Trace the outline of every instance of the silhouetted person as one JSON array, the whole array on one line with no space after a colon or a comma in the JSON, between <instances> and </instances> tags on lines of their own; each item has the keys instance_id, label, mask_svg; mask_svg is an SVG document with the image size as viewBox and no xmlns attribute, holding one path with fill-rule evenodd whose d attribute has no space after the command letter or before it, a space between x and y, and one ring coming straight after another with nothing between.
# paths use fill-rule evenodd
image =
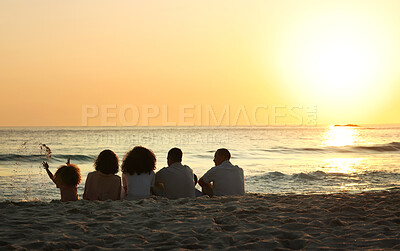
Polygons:
<instances>
[{"instance_id":1,"label":"silhouetted person","mask_svg":"<svg viewBox=\"0 0 400 251\"><path fill-rule=\"evenodd\" d=\"M117 155L113 151L109 150L104 150L98 156L94 163L95 169L97 171L90 172L87 176L83 195L83 199L90 200L98 200L102 201L109 200L119 200L121 197L121 178L117 175L119 167L119 163Z\"/></svg>"},{"instance_id":2,"label":"silhouetted person","mask_svg":"<svg viewBox=\"0 0 400 251\"><path fill-rule=\"evenodd\" d=\"M46 171L49 177L56 185L60 189L61 197L62 202L72 201L76 201L79 199L77 191L77 187L81 180L80 170L77 165L70 163L70 159L69 157L66 164L59 167L54 175L52 173L49 169L48 163L44 161L42 164Z\"/></svg>"},{"instance_id":3,"label":"silhouetted person","mask_svg":"<svg viewBox=\"0 0 400 251\"><path fill-rule=\"evenodd\" d=\"M210 196L239 195L245 195L244 182L244 176L243 169L236 165L232 165L230 161L231 154L227 149L221 148L216 151L214 156L214 160L215 166L208 171L200 178L199 183L203 190L203 194L206 194Z\"/></svg>"},{"instance_id":4,"label":"silhouetted person","mask_svg":"<svg viewBox=\"0 0 400 251\"><path fill-rule=\"evenodd\" d=\"M156 168L156 158L154 154L151 150L141 146L136 146L130 151L125 154L121 167L122 174L123 194L122 198L129 200L133 200L146 198L151 196L151 191L155 181L155 175L154 171Z\"/></svg>"},{"instance_id":5,"label":"silhouetted person","mask_svg":"<svg viewBox=\"0 0 400 251\"><path fill-rule=\"evenodd\" d=\"M183 152L178 148L173 148L169 150L167 157L167 161L168 167L165 167L156 173L155 181L156 185L154 191L156 195L159 195L174 199L176 198L191 197L195 197L195 185L197 181L197 177L194 175L193 171L190 167L186 165L182 165L182 160Z\"/></svg>"}]
</instances>

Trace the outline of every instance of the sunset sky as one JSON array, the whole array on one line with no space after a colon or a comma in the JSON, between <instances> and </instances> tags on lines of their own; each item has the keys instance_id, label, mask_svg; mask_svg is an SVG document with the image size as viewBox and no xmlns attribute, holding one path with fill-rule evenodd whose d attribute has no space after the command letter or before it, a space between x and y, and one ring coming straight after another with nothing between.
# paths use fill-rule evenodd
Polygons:
<instances>
[{"instance_id":1,"label":"sunset sky","mask_svg":"<svg viewBox=\"0 0 400 251\"><path fill-rule=\"evenodd\" d=\"M400 123L400 1L353 1L289 0L275 1L101 1L11 1L0 0L0 126L160 125L214 125L207 117L211 108L217 119L228 108L227 119L221 119L221 125L307 124L308 115L316 115L316 124L337 124L341 123L372 124ZM140 118L135 122L135 110ZM282 116L276 120L276 111Z\"/></svg>"}]
</instances>

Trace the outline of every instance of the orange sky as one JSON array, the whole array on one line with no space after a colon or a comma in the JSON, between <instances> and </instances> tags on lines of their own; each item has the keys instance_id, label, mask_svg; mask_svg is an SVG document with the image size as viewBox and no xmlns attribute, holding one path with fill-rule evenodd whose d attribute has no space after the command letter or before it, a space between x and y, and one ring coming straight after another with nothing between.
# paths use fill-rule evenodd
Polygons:
<instances>
[{"instance_id":1,"label":"orange sky","mask_svg":"<svg viewBox=\"0 0 400 251\"><path fill-rule=\"evenodd\" d=\"M400 84L400 1L392 1L199 1L11 1L0 1L0 126L69 126L94 125L259 125L355 123L360 124L400 123Z\"/></svg>"}]
</instances>

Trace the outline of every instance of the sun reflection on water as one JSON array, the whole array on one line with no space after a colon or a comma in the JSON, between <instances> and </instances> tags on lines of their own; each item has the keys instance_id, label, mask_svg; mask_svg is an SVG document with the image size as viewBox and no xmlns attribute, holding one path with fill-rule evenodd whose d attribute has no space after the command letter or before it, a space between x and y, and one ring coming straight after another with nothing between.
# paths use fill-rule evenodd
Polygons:
<instances>
[{"instance_id":1,"label":"sun reflection on water","mask_svg":"<svg viewBox=\"0 0 400 251\"><path fill-rule=\"evenodd\" d=\"M324 163L325 170L323 170L327 173L335 173L346 174L357 173L361 171L360 169L360 165L363 160L363 158L331 158L329 159L325 159L325 165Z\"/></svg>"},{"instance_id":2,"label":"sun reflection on water","mask_svg":"<svg viewBox=\"0 0 400 251\"><path fill-rule=\"evenodd\" d=\"M359 142L361 141L360 134L358 129L354 127L344 127L330 126L327 130L323 136L322 143L325 146L347 146L354 145Z\"/></svg>"},{"instance_id":3,"label":"sun reflection on water","mask_svg":"<svg viewBox=\"0 0 400 251\"><path fill-rule=\"evenodd\" d=\"M336 147L353 146L359 144L363 141L358 128L357 127L343 126L330 126L322 136L322 145L329 147ZM340 157L335 158L324 159L325 172L329 173L348 174L355 173L359 173L362 169L361 164L364 160L364 158Z\"/></svg>"},{"instance_id":4,"label":"sun reflection on water","mask_svg":"<svg viewBox=\"0 0 400 251\"><path fill-rule=\"evenodd\" d=\"M367 184L363 180L360 175L360 174L364 172L363 167L365 159L363 158L332 158L328 159L325 159L324 168L325 166L324 172L328 174L334 175L333 179L335 182L337 189L343 192L354 190L362 190L366 188Z\"/></svg>"}]
</instances>

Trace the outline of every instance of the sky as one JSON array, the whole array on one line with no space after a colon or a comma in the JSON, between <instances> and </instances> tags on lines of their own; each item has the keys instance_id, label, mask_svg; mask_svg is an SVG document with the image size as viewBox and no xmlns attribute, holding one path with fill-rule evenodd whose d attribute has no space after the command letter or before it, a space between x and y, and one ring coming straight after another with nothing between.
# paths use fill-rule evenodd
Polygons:
<instances>
[{"instance_id":1,"label":"sky","mask_svg":"<svg viewBox=\"0 0 400 251\"><path fill-rule=\"evenodd\" d=\"M356 1L352 0L340 1L305 0L257 1L102 1L30 1L0 0L0 126L115 126L267 125L303 125L310 126L328 124L381 124L400 123L400 14L400 1Z\"/></svg>"}]
</instances>

